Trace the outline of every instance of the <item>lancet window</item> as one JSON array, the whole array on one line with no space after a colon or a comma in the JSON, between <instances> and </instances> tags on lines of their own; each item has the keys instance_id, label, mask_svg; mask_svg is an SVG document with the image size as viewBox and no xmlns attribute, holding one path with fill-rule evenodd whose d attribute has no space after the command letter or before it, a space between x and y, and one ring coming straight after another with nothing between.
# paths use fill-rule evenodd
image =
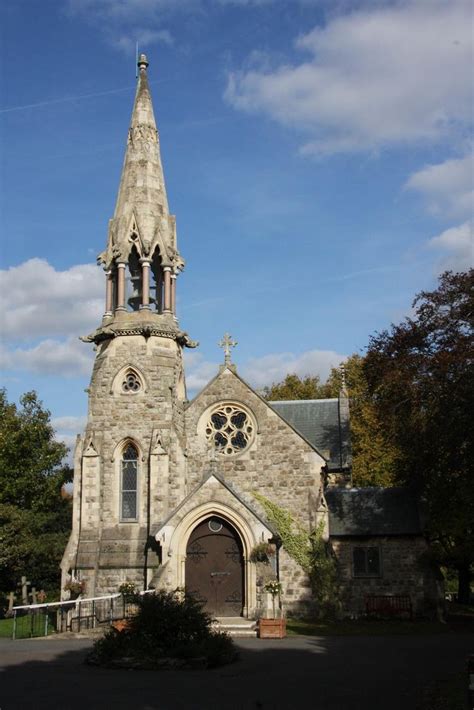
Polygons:
<instances>
[{"instance_id":1,"label":"lancet window","mask_svg":"<svg viewBox=\"0 0 474 710\"><path fill-rule=\"evenodd\" d=\"M137 520L138 514L138 452L136 448L132 443L128 443L124 449L121 461L121 521L132 521Z\"/></svg>"}]
</instances>

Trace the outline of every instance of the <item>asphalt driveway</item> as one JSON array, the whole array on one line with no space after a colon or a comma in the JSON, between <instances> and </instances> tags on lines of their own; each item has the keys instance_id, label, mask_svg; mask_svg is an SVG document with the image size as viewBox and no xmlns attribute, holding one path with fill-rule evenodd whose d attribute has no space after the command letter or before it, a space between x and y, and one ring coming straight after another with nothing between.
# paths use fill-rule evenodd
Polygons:
<instances>
[{"instance_id":1,"label":"asphalt driveway","mask_svg":"<svg viewBox=\"0 0 474 710\"><path fill-rule=\"evenodd\" d=\"M463 669L466 655L474 649L474 635L447 633L421 636L349 637L292 637L280 640L239 639L240 659L234 664L209 671L130 671L102 669L84 665L83 659L92 642L86 640L0 640L0 710L91 710L112 708L116 710L187 710L191 709L222 710L284 710L296 708L310 708L316 710L416 710L423 689L433 681L442 680Z\"/></svg>"}]
</instances>

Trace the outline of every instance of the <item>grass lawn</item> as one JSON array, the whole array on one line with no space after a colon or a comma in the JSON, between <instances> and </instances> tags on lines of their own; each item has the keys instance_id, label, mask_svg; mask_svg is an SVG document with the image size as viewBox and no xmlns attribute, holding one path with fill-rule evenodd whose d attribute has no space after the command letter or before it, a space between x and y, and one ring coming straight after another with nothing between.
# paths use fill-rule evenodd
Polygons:
<instances>
[{"instance_id":1,"label":"grass lawn","mask_svg":"<svg viewBox=\"0 0 474 710\"><path fill-rule=\"evenodd\" d=\"M380 635L395 634L399 635L445 633L451 632L451 627L447 624L429 621L389 620L370 620L316 621L299 620L287 618L287 629L288 635L298 635L321 636L337 635L341 636L348 635Z\"/></svg>"},{"instance_id":2,"label":"grass lawn","mask_svg":"<svg viewBox=\"0 0 474 710\"><path fill-rule=\"evenodd\" d=\"M287 619L287 631L289 635L327 636L332 635L378 635L395 634L400 635L462 632L474 632L474 606L464 606L454 603L447 603L446 608L446 624L436 621L418 620L414 621L399 619L365 619L334 621L319 621Z\"/></svg>"},{"instance_id":3,"label":"grass lawn","mask_svg":"<svg viewBox=\"0 0 474 710\"><path fill-rule=\"evenodd\" d=\"M45 613L38 613L33 616L33 622L31 616L21 616L17 617L16 630L16 638L18 639L35 637L44 635L45 625ZM0 638L12 638L13 626L13 618L6 618L4 619L0 619ZM49 622L48 634L54 632L54 626Z\"/></svg>"}]
</instances>

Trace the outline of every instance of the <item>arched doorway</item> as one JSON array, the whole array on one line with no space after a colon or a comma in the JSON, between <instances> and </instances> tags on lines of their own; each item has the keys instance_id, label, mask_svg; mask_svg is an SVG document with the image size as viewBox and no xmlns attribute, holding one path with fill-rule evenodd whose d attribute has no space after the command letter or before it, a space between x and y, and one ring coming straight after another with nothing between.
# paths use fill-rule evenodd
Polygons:
<instances>
[{"instance_id":1,"label":"arched doorway","mask_svg":"<svg viewBox=\"0 0 474 710\"><path fill-rule=\"evenodd\" d=\"M225 520L217 516L211 516L196 526L189 538L186 550L185 583L187 592L203 603L204 609L213 616L241 616L244 605L244 569L242 543L234 527Z\"/></svg>"}]
</instances>

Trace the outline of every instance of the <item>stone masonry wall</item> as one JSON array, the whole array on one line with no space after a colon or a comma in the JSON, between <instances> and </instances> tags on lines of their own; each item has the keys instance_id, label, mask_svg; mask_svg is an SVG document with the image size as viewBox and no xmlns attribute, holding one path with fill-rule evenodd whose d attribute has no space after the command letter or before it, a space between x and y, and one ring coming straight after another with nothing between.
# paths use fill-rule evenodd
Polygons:
<instances>
[{"instance_id":1,"label":"stone masonry wall","mask_svg":"<svg viewBox=\"0 0 474 710\"><path fill-rule=\"evenodd\" d=\"M331 544L337 558L342 591L343 616L360 616L366 614L366 605L365 600L367 595L410 595L414 614L422 614L426 608L430 572L424 559L427 548L425 540L421 537L402 537L344 538L331 538ZM380 577L355 577L353 573L353 547L378 547L380 556Z\"/></svg>"},{"instance_id":2,"label":"stone masonry wall","mask_svg":"<svg viewBox=\"0 0 474 710\"><path fill-rule=\"evenodd\" d=\"M230 369L224 369L220 374L189 406L186 413L187 457L187 488L188 492L197 485L209 468L209 448L204 429L212 407L222 402L230 402L243 405L255 419L256 431L253 443L243 453L228 457L218 454L217 471L229 483L249 498L254 506L266 517L253 495L255 491L289 511L302 526L309 531L316 526L317 509L321 493L321 471L324 461L304 439L298 434L239 378ZM280 575L284 590L284 599L287 609L295 609L307 603L310 595L307 577L298 565L282 550L280 554Z\"/></svg>"},{"instance_id":3,"label":"stone masonry wall","mask_svg":"<svg viewBox=\"0 0 474 710\"><path fill-rule=\"evenodd\" d=\"M89 580L87 594L111 593L125 579L137 582L141 588L144 582L144 553L148 539L148 521L162 520L182 499L185 487L183 445L184 419L183 403L179 385L182 378L181 348L173 339L154 336L145 338L139 334L107 340L99 346L89 389L89 413L84 439L84 454L75 476L78 480L74 490L81 489L81 532L72 532L79 537L75 554L69 549L71 564L82 571L81 576ZM134 522L120 522L120 461L123 442L128 439L135 442L139 450L138 495L138 520ZM136 368L145 386L137 393L123 393L119 376L127 365ZM157 554L151 550L148 554L151 576L158 565ZM148 512L148 477L153 486ZM157 444L161 453L159 465L154 450Z\"/></svg>"}]
</instances>

